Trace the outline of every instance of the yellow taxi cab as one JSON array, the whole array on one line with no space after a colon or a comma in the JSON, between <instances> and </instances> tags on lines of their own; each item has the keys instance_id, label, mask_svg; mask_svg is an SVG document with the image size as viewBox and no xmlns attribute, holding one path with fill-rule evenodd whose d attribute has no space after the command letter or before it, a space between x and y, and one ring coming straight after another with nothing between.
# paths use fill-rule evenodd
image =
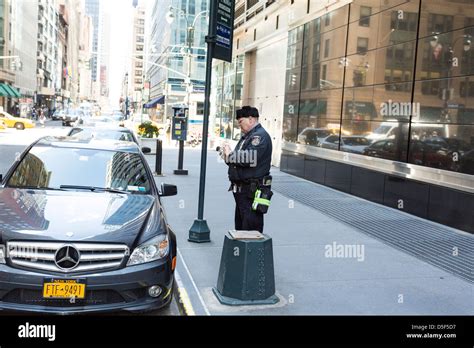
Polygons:
<instances>
[{"instance_id":1,"label":"yellow taxi cab","mask_svg":"<svg viewBox=\"0 0 474 348\"><path fill-rule=\"evenodd\" d=\"M10 128L15 128L19 130L23 130L26 128L31 128L35 127L35 123L34 122L30 120L25 118L15 117L8 113L4 111L0 111L0 121L3 121L6 126Z\"/></svg>"},{"instance_id":2,"label":"yellow taxi cab","mask_svg":"<svg viewBox=\"0 0 474 348\"><path fill-rule=\"evenodd\" d=\"M6 123L0 120L0 131L1 131L7 128L7 125L5 124Z\"/></svg>"}]
</instances>

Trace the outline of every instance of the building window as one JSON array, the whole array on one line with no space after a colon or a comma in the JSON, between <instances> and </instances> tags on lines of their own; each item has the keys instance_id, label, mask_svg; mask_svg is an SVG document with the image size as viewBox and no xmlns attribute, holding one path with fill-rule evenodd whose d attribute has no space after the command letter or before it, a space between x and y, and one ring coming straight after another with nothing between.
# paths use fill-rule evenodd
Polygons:
<instances>
[{"instance_id":1,"label":"building window","mask_svg":"<svg viewBox=\"0 0 474 348\"><path fill-rule=\"evenodd\" d=\"M358 70L354 70L353 75L353 83L355 87L359 87L365 85L366 81L366 74L362 71Z\"/></svg>"},{"instance_id":2,"label":"building window","mask_svg":"<svg viewBox=\"0 0 474 348\"><path fill-rule=\"evenodd\" d=\"M397 30L401 30L406 31L415 32L417 31L418 19L418 15L417 13L409 12L404 12L403 19L399 19L399 14L397 11L393 11L391 17L391 29Z\"/></svg>"},{"instance_id":3,"label":"building window","mask_svg":"<svg viewBox=\"0 0 474 348\"><path fill-rule=\"evenodd\" d=\"M360 15L359 26L367 27L371 26L370 25L371 7L363 6L361 6L360 11Z\"/></svg>"},{"instance_id":4,"label":"building window","mask_svg":"<svg viewBox=\"0 0 474 348\"><path fill-rule=\"evenodd\" d=\"M364 54L367 52L369 44L369 39L367 38L360 38L360 36L357 40L357 53L360 54Z\"/></svg>"},{"instance_id":5,"label":"building window","mask_svg":"<svg viewBox=\"0 0 474 348\"><path fill-rule=\"evenodd\" d=\"M324 58L327 58L329 55L330 43L330 39L326 39L325 41L324 54Z\"/></svg>"},{"instance_id":6,"label":"building window","mask_svg":"<svg viewBox=\"0 0 474 348\"><path fill-rule=\"evenodd\" d=\"M325 15L325 25L326 27L330 25L330 15L329 13Z\"/></svg>"},{"instance_id":7,"label":"building window","mask_svg":"<svg viewBox=\"0 0 474 348\"><path fill-rule=\"evenodd\" d=\"M453 16L450 16L438 14L430 14L428 21L428 32L436 32L441 33L451 31L453 27Z\"/></svg>"},{"instance_id":8,"label":"building window","mask_svg":"<svg viewBox=\"0 0 474 348\"><path fill-rule=\"evenodd\" d=\"M460 85L460 96L463 97L474 97L474 82L470 81L466 81L468 82L461 82Z\"/></svg>"}]
</instances>

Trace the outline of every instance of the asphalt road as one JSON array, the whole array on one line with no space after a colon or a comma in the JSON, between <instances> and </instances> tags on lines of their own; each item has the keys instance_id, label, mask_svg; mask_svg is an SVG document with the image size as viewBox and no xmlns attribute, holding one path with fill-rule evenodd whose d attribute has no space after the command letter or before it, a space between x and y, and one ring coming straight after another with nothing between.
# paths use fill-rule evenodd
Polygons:
<instances>
[{"instance_id":1,"label":"asphalt road","mask_svg":"<svg viewBox=\"0 0 474 348\"><path fill-rule=\"evenodd\" d=\"M41 127L38 123L36 128L22 130L10 129L0 131L0 174L5 175L17 156L29 145L37 139L43 136L54 135L66 135L69 131L71 127L62 127L61 121L46 121L45 127ZM174 297L171 304L167 309L146 313L149 316L163 316L180 315L179 309ZM128 314L112 314L115 315L124 315L128 316L133 314Z\"/></svg>"}]
</instances>

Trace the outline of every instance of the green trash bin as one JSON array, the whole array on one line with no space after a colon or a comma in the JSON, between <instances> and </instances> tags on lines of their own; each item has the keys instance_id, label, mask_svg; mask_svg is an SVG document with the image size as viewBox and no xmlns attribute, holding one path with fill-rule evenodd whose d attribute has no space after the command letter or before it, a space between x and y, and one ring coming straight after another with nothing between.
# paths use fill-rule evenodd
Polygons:
<instances>
[{"instance_id":1,"label":"green trash bin","mask_svg":"<svg viewBox=\"0 0 474 348\"><path fill-rule=\"evenodd\" d=\"M213 291L220 302L227 305L255 305L276 304L279 300L275 293L274 268L273 260L272 239L268 236L257 231L229 231L225 236L217 284Z\"/></svg>"}]
</instances>

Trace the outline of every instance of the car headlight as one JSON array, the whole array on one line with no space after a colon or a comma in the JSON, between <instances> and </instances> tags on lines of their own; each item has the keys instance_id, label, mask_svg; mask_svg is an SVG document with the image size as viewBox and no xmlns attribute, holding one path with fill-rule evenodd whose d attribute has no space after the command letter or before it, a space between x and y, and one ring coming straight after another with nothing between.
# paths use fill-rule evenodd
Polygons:
<instances>
[{"instance_id":1,"label":"car headlight","mask_svg":"<svg viewBox=\"0 0 474 348\"><path fill-rule=\"evenodd\" d=\"M127 266L135 265L149 262L157 260L163 258L167 256L169 251L169 242L167 234L162 234L157 237L153 238L139 246L134 250L127 264Z\"/></svg>"}]
</instances>

